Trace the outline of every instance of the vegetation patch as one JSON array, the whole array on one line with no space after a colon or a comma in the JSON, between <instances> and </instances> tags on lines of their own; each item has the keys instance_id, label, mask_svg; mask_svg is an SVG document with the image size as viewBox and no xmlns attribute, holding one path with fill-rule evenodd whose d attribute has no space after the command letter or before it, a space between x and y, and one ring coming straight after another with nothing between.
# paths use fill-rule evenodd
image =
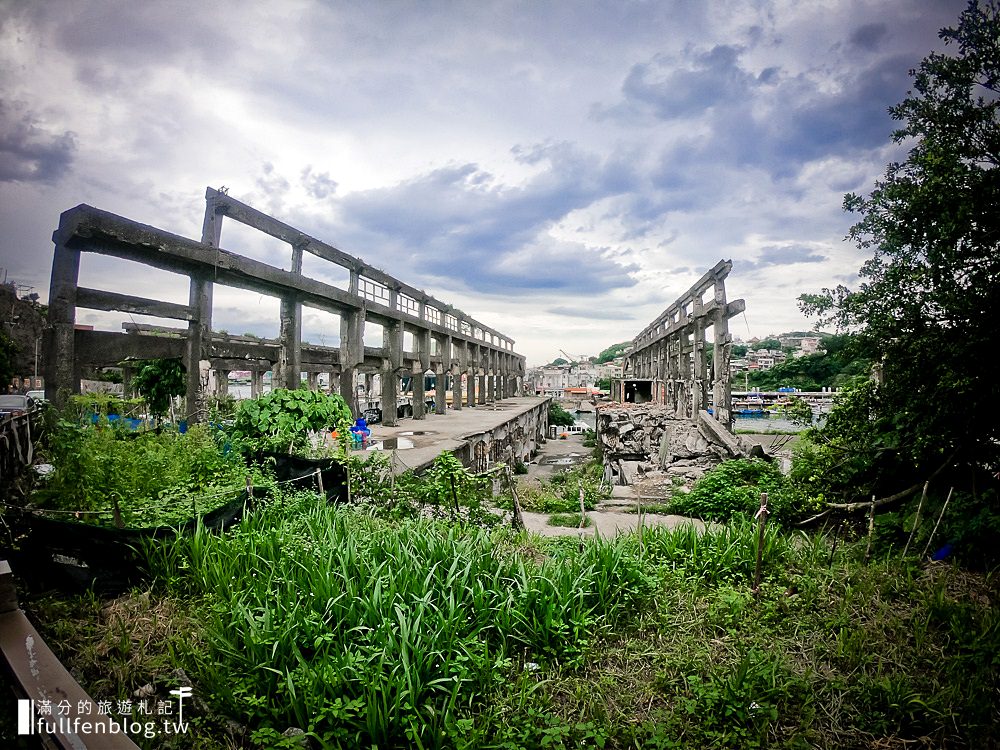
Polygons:
<instances>
[{"instance_id":1,"label":"vegetation patch","mask_svg":"<svg viewBox=\"0 0 1000 750\"><path fill-rule=\"evenodd\" d=\"M577 513L557 513L549 516L547 522L549 526L569 527L574 528L589 527L593 524L588 515Z\"/></svg>"}]
</instances>

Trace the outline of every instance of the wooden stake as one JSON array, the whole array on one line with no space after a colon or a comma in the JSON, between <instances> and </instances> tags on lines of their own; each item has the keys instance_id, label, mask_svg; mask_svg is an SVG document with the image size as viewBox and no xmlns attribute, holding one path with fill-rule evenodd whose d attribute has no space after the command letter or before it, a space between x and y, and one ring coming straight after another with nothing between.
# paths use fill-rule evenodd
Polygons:
<instances>
[{"instance_id":1,"label":"wooden stake","mask_svg":"<svg viewBox=\"0 0 1000 750\"><path fill-rule=\"evenodd\" d=\"M639 555L641 560L643 554L643 524L641 500L637 485L633 485L637 508L637 525L638 535Z\"/></svg>"},{"instance_id":2,"label":"wooden stake","mask_svg":"<svg viewBox=\"0 0 1000 750\"><path fill-rule=\"evenodd\" d=\"M759 589L762 570L762 559L766 520L769 513L767 505L768 501L768 494L762 491L760 507L755 517L758 519L758 536L757 551L753 591L755 595L759 593Z\"/></svg>"},{"instance_id":3,"label":"wooden stake","mask_svg":"<svg viewBox=\"0 0 1000 750\"><path fill-rule=\"evenodd\" d=\"M923 489L909 537L903 552L903 557L905 557L909 547L915 535L916 531L921 519L922 508L927 495L929 481L924 483Z\"/></svg>"},{"instance_id":4,"label":"wooden stake","mask_svg":"<svg viewBox=\"0 0 1000 750\"><path fill-rule=\"evenodd\" d=\"M449 478L450 480L451 492L454 504L456 518L460 515L460 511L456 488L455 483L454 475L450 475Z\"/></svg>"},{"instance_id":5,"label":"wooden stake","mask_svg":"<svg viewBox=\"0 0 1000 750\"><path fill-rule=\"evenodd\" d=\"M119 529L123 528L124 526L122 518L117 494L112 494L113 508L113 519L115 527Z\"/></svg>"},{"instance_id":6,"label":"wooden stake","mask_svg":"<svg viewBox=\"0 0 1000 750\"><path fill-rule=\"evenodd\" d=\"M869 562L874 525L874 519L876 504L876 496L873 494L870 506L869 517L868 535L865 555L864 558L865 562Z\"/></svg>"},{"instance_id":7,"label":"wooden stake","mask_svg":"<svg viewBox=\"0 0 1000 750\"><path fill-rule=\"evenodd\" d=\"M324 485L322 475L318 466L315 470L315 475L318 485L319 493L325 495Z\"/></svg>"},{"instance_id":8,"label":"wooden stake","mask_svg":"<svg viewBox=\"0 0 1000 750\"><path fill-rule=\"evenodd\" d=\"M579 488L580 513L581 515L579 526L580 549L583 550L584 541L583 540L586 518L585 499L585 495L583 486L581 481Z\"/></svg>"},{"instance_id":9,"label":"wooden stake","mask_svg":"<svg viewBox=\"0 0 1000 750\"><path fill-rule=\"evenodd\" d=\"M519 500L516 489L516 482L511 468L507 465L505 473L511 490L513 507L512 526L517 530L521 530L525 529L525 525Z\"/></svg>"},{"instance_id":10,"label":"wooden stake","mask_svg":"<svg viewBox=\"0 0 1000 750\"><path fill-rule=\"evenodd\" d=\"M951 487L947 496L936 523L922 553L921 557L926 557L933 539L937 532L944 514L949 503L953 492L954 487Z\"/></svg>"}]
</instances>

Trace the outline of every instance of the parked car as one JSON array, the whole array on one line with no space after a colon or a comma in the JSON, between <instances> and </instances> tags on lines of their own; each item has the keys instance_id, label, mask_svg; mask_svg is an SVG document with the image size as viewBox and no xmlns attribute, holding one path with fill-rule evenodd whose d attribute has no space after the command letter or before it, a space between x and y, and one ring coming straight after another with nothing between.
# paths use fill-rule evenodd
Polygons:
<instances>
[{"instance_id":1,"label":"parked car","mask_svg":"<svg viewBox=\"0 0 1000 750\"><path fill-rule=\"evenodd\" d=\"M25 395L32 401L39 403L47 403L44 390L29 390Z\"/></svg>"},{"instance_id":2,"label":"parked car","mask_svg":"<svg viewBox=\"0 0 1000 750\"><path fill-rule=\"evenodd\" d=\"M26 395L8 394L0 395L0 418L5 418L9 416L18 416L27 412L31 405Z\"/></svg>"}]
</instances>

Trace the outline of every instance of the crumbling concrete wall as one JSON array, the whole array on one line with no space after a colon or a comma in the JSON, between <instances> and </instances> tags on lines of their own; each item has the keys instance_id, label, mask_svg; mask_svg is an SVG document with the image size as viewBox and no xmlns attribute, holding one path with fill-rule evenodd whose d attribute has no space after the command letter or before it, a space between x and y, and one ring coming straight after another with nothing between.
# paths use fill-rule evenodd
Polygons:
<instances>
[{"instance_id":1,"label":"crumbling concrete wall","mask_svg":"<svg viewBox=\"0 0 1000 750\"><path fill-rule=\"evenodd\" d=\"M643 482L657 484L658 480L666 486L681 484L690 485L710 469L725 459L756 454L751 447L717 426L707 413L696 415L695 419L677 415L672 405L612 403L598 405L596 423L597 438L604 457L605 475L613 485L634 485Z\"/></svg>"}]
</instances>

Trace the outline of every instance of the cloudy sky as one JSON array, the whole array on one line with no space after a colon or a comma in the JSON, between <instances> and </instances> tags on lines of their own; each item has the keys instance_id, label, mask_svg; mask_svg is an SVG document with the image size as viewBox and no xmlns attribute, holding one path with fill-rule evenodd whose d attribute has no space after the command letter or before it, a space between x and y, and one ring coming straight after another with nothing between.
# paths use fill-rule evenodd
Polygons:
<instances>
[{"instance_id":1,"label":"cloudy sky","mask_svg":"<svg viewBox=\"0 0 1000 750\"><path fill-rule=\"evenodd\" d=\"M908 70L939 43L938 29L955 24L965 2L925 0L697 0L575 2L327 2L296 0L260 2L67 0L0 0L0 266L10 278L47 296L53 232L61 212L83 202L187 237L199 238L206 186L229 188L229 194L440 298L514 338L531 366L568 353L589 354L633 336L719 259L735 261L727 292L746 301L747 313L732 321L732 331L743 338L811 327L794 302L800 293L852 281L865 256L843 239L853 219L841 210L844 192L865 192L903 150L889 143L893 124L886 110L908 92ZM85 255L80 284L178 302L187 302L186 279L123 262ZM255 294L218 290L213 327L236 333L277 334L277 300ZM287 268L287 248L228 222L221 246ZM306 311L304 337L318 343L336 343L336 318ZM80 321L120 331L121 315L80 310ZM306 273L336 281L336 271L306 260Z\"/></svg>"}]
</instances>

